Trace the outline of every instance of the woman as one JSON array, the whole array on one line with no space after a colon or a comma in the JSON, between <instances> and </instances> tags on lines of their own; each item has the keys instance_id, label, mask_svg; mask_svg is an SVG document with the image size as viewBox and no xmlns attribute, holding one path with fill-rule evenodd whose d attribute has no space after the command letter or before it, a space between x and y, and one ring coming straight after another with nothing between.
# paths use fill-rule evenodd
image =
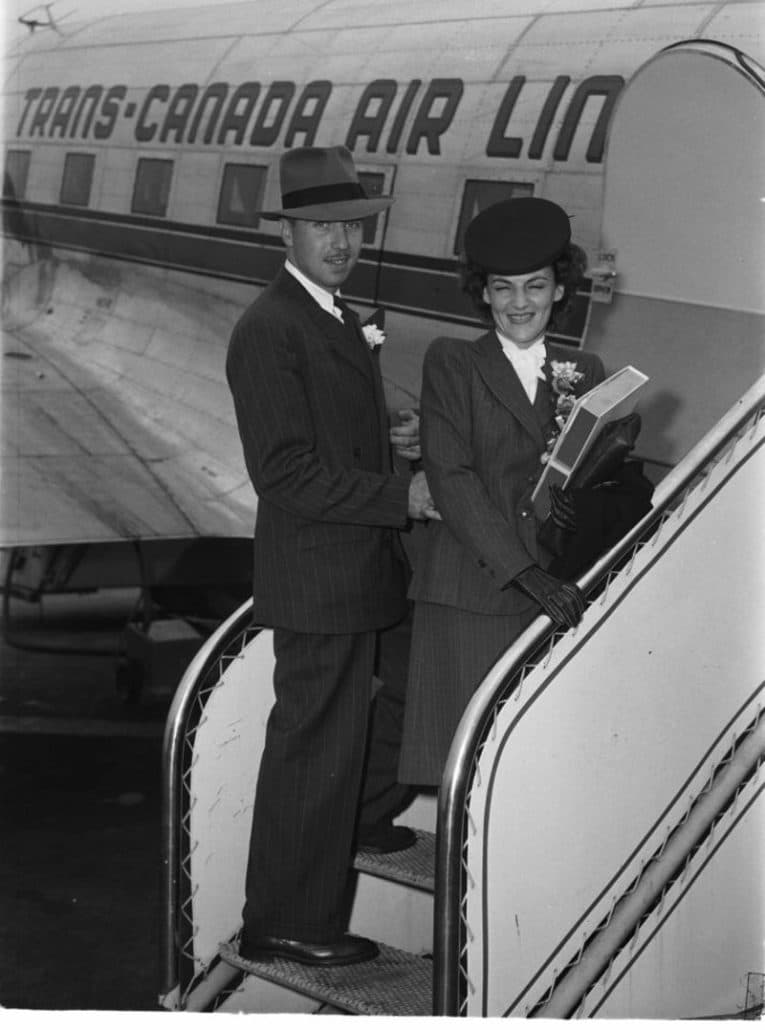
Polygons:
<instances>
[{"instance_id":1,"label":"woman","mask_svg":"<svg viewBox=\"0 0 765 1030\"><path fill-rule=\"evenodd\" d=\"M583 250L571 243L569 218L557 204L536 197L502 201L481 212L466 229L463 286L481 312L492 319L493 328L472 342L449 338L435 339L425 355L421 401L421 438L423 462L432 495L443 521L430 524L409 593L415 604L408 692L399 779L411 784L439 785L453 735L469 698L495 660L542 610L558 625L575 626L584 610L579 588L544 571L554 557L540 546L530 495L573 397L580 395L605 378L600 358L547 343L544 336L555 315L566 306L587 263ZM554 498L555 518L564 525L572 512L559 493Z\"/></svg>"}]
</instances>

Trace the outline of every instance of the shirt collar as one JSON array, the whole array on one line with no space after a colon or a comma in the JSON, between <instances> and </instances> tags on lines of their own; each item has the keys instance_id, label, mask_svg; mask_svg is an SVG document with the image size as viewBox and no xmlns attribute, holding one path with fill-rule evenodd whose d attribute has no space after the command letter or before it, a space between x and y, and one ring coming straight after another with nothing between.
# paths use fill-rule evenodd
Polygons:
<instances>
[{"instance_id":1,"label":"shirt collar","mask_svg":"<svg viewBox=\"0 0 765 1030\"><path fill-rule=\"evenodd\" d=\"M285 270L291 274L307 291L325 311L337 318L337 313L335 309L334 300L335 295L331 292L318 285L309 279L287 258L284 265Z\"/></svg>"},{"instance_id":2,"label":"shirt collar","mask_svg":"<svg viewBox=\"0 0 765 1030\"><path fill-rule=\"evenodd\" d=\"M534 405L539 380L546 381L546 377L543 368L546 357L546 350L543 336L534 341L527 347L521 348L510 339L497 331L503 352L513 367L530 402Z\"/></svg>"},{"instance_id":3,"label":"shirt collar","mask_svg":"<svg viewBox=\"0 0 765 1030\"><path fill-rule=\"evenodd\" d=\"M495 332L506 355L512 359L517 357L522 361L524 355L539 355L546 356L545 337L543 334L526 347L521 348L511 339L502 333L495 326Z\"/></svg>"}]
</instances>

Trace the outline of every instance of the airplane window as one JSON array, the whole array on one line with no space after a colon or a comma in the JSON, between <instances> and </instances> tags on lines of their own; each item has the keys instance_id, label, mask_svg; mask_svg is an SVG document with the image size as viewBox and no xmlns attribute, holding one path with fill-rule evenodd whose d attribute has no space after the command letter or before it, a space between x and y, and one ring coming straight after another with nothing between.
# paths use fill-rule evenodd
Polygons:
<instances>
[{"instance_id":1,"label":"airplane window","mask_svg":"<svg viewBox=\"0 0 765 1030\"><path fill-rule=\"evenodd\" d=\"M173 165L171 160L141 158L138 162L131 211L134 213L165 216L168 204Z\"/></svg>"},{"instance_id":2,"label":"airplane window","mask_svg":"<svg viewBox=\"0 0 765 1030\"><path fill-rule=\"evenodd\" d=\"M217 222L224 224L242 226L249 228L257 228L260 220L259 214L262 204L268 168L264 166L228 163L225 167L221 188L217 216Z\"/></svg>"},{"instance_id":3,"label":"airplane window","mask_svg":"<svg viewBox=\"0 0 765 1030\"><path fill-rule=\"evenodd\" d=\"M60 198L62 204L85 206L89 204L93 175L95 159L94 155L72 153L66 155Z\"/></svg>"},{"instance_id":4,"label":"airplane window","mask_svg":"<svg viewBox=\"0 0 765 1030\"><path fill-rule=\"evenodd\" d=\"M5 160L2 197L6 199L21 201L25 198L30 158L30 151L24 150L7 150Z\"/></svg>"},{"instance_id":5,"label":"airplane window","mask_svg":"<svg viewBox=\"0 0 765 1030\"><path fill-rule=\"evenodd\" d=\"M358 171L358 177L360 183L369 197L382 196L385 184L385 175L381 173ZM376 237L379 214L363 219L363 245L373 245Z\"/></svg>"},{"instance_id":6,"label":"airplane window","mask_svg":"<svg viewBox=\"0 0 765 1030\"><path fill-rule=\"evenodd\" d=\"M534 184L521 182L478 180L466 180L462 203L454 244L454 254L459 255L461 251L464 232L470 221L481 211L492 204L515 197L530 196L534 194Z\"/></svg>"}]
</instances>

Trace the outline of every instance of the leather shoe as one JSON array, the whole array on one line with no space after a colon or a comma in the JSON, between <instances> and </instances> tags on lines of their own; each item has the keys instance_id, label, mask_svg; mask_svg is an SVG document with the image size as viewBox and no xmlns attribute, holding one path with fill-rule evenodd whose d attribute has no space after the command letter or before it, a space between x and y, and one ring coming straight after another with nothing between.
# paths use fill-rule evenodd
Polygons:
<instances>
[{"instance_id":1,"label":"leather shoe","mask_svg":"<svg viewBox=\"0 0 765 1030\"><path fill-rule=\"evenodd\" d=\"M303 964L317 966L346 965L368 961L375 958L379 953L378 947L372 940L356 935L346 934L339 938L325 942L309 942L267 935L249 937L243 934L239 946L239 953L242 958L255 961L279 957Z\"/></svg>"},{"instance_id":2,"label":"leather shoe","mask_svg":"<svg viewBox=\"0 0 765 1030\"><path fill-rule=\"evenodd\" d=\"M406 826L383 822L367 826L361 826L358 831L357 846L358 850L375 854L386 854L404 850L414 845L417 839L415 831Z\"/></svg>"}]
</instances>

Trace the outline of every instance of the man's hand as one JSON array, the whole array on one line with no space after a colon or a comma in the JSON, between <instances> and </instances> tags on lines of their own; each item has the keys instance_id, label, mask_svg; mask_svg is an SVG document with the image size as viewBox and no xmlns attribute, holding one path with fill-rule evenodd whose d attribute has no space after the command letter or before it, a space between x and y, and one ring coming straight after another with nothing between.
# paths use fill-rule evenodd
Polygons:
<instances>
[{"instance_id":1,"label":"man's hand","mask_svg":"<svg viewBox=\"0 0 765 1030\"><path fill-rule=\"evenodd\" d=\"M401 424L390 427L389 438L391 443L400 457L411 461L418 460L421 456L421 452L419 440L419 415L412 409L404 409L397 412Z\"/></svg>"},{"instance_id":2,"label":"man's hand","mask_svg":"<svg viewBox=\"0 0 765 1030\"><path fill-rule=\"evenodd\" d=\"M424 472L419 471L412 478L409 485L409 517L418 520L433 519L440 520L441 516L435 508L426 480Z\"/></svg>"}]
</instances>

